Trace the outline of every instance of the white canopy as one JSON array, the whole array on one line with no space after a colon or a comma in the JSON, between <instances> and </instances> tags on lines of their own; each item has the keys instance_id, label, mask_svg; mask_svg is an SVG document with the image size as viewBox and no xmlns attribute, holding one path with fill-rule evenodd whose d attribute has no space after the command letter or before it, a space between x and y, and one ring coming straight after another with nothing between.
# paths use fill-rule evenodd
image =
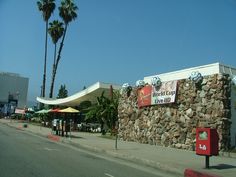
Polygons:
<instances>
[{"instance_id":1,"label":"white canopy","mask_svg":"<svg viewBox=\"0 0 236 177\"><path fill-rule=\"evenodd\" d=\"M104 91L105 96L109 96L110 90L111 85L114 90L118 90L121 89L121 86L112 84L108 84L99 82L98 82L84 90L81 91L75 94L65 98L59 99L51 99L47 98L37 97L37 101L44 104L51 105L59 105L72 106L76 106L80 104L81 102L86 101L91 101L93 104L96 100L96 98L100 96L103 91Z\"/></svg>"}]
</instances>

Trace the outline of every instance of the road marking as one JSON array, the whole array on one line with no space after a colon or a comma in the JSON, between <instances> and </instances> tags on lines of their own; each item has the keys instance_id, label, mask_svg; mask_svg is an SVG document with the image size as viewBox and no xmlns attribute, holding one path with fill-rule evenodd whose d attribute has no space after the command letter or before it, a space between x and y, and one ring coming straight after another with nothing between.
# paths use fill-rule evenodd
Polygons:
<instances>
[{"instance_id":1,"label":"road marking","mask_svg":"<svg viewBox=\"0 0 236 177\"><path fill-rule=\"evenodd\" d=\"M45 147L44 150L53 151L53 150L56 151L58 149L53 149Z\"/></svg>"},{"instance_id":2,"label":"road marking","mask_svg":"<svg viewBox=\"0 0 236 177\"><path fill-rule=\"evenodd\" d=\"M114 176L107 173L105 173L105 175L110 177L114 177Z\"/></svg>"}]
</instances>

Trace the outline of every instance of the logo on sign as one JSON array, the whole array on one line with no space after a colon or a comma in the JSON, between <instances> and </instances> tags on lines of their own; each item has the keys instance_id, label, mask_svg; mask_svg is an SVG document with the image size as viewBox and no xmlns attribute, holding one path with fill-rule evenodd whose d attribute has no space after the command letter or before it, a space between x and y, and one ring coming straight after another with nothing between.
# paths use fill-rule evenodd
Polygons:
<instances>
[{"instance_id":1,"label":"logo on sign","mask_svg":"<svg viewBox=\"0 0 236 177\"><path fill-rule=\"evenodd\" d=\"M199 144L199 149L206 151L204 150L208 149L206 147L206 145Z\"/></svg>"}]
</instances>

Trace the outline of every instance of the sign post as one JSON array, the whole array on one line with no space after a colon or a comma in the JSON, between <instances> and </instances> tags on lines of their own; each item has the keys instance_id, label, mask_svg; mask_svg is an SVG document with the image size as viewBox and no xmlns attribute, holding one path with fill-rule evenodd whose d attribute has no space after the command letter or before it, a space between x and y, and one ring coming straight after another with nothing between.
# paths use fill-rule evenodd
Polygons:
<instances>
[{"instance_id":1,"label":"sign post","mask_svg":"<svg viewBox=\"0 0 236 177\"><path fill-rule=\"evenodd\" d=\"M117 148L118 134L118 121L116 121L115 126L115 137L116 135L115 144L115 149L117 150L119 148Z\"/></svg>"},{"instance_id":2,"label":"sign post","mask_svg":"<svg viewBox=\"0 0 236 177\"><path fill-rule=\"evenodd\" d=\"M210 156L206 155L205 158L205 168L208 169L209 169L209 162Z\"/></svg>"}]
</instances>

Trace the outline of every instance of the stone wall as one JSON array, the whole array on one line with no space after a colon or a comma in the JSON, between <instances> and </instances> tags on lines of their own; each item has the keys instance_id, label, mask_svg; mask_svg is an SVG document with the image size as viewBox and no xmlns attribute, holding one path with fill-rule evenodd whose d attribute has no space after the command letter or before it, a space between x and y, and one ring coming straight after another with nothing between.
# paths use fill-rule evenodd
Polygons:
<instances>
[{"instance_id":1,"label":"stone wall","mask_svg":"<svg viewBox=\"0 0 236 177\"><path fill-rule=\"evenodd\" d=\"M195 149L195 145L196 127L208 127L217 128L220 140L219 145L221 150L227 149L230 145L230 98L230 79L228 75L215 74L217 75L205 76L200 85L196 86L188 79L180 80L178 82L176 99L175 103L162 105L157 105L145 107L139 109L137 103L137 88L132 89L130 96L124 93L121 96L118 109L119 123L119 138L128 141L134 141L142 143L148 143L154 145L159 145L184 149L193 150Z\"/></svg>"}]
</instances>

